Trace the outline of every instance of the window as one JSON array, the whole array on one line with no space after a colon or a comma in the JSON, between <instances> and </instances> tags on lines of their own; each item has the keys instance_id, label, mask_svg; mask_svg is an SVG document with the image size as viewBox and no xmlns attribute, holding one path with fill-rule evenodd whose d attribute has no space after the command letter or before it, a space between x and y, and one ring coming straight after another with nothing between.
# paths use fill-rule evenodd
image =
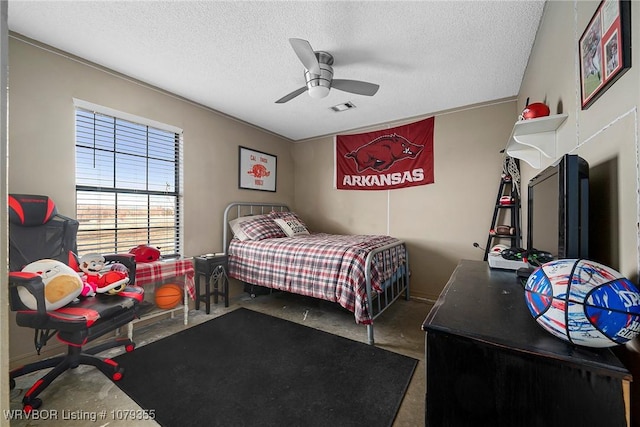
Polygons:
<instances>
[{"instance_id":1,"label":"window","mask_svg":"<svg viewBox=\"0 0 640 427\"><path fill-rule=\"evenodd\" d=\"M181 131L166 130L131 120L129 116L125 119L120 116L105 114L94 109L80 108L76 99L76 216L79 222L78 241L78 253L126 253L133 247L144 243L159 248L163 256L181 255L181 190L182 148Z\"/></svg>"}]
</instances>

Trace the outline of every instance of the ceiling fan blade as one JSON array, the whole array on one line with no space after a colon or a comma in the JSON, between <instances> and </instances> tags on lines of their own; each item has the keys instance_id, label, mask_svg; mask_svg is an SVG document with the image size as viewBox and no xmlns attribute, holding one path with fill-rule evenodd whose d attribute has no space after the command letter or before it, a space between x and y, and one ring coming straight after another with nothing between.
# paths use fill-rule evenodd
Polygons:
<instances>
[{"instance_id":1,"label":"ceiling fan blade","mask_svg":"<svg viewBox=\"0 0 640 427\"><path fill-rule=\"evenodd\" d=\"M320 66L314 51L309 42L305 40L296 38L290 38L289 40L292 47L294 51L306 69L312 73L318 75L320 74Z\"/></svg>"},{"instance_id":2,"label":"ceiling fan blade","mask_svg":"<svg viewBox=\"0 0 640 427\"><path fill-rule=\"evenodd\" d=\"M353 80L337 79L332 79L331 87L342 91L368 96L372 96L379 90L379 85L362 81Z\"/></svg>"},{"instance_id":3,"label":"ceiling fan blade","mask_svg":"<svg viewBox=\"0 0 640 427\"><path fill-rule=\"evenodd\" d=\"M307 86L304 86L286 95L280 99L275 102L277 103L285 103L296 97L301 94L307 91Z\"/></svg>"}]
</instances>

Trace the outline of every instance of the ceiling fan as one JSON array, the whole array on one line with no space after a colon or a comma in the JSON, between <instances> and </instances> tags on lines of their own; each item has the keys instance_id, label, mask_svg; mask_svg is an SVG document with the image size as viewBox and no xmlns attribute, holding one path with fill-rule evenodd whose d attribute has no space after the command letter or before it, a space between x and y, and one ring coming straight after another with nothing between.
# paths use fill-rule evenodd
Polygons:
<instances>
[{"instance_id":1,"label":"ceiling fan","mask_svg":"<svg viewBox=\"0 0 640 427\"><path fill-rule=\"evenodd\" d=\"M290 38L289 41L293 49L305 68L305 77L306 85L288 94L275 102L278 103L283 103L287 102L301 94L308 91L310 96L314 98L323 98L327 96L331 88L360 95L373 96L379 88L379 85L362 81L341 79L333 79L333 56L327 52L323 51L314 51L308 41L296 38Z\"/></svg>"}]
</instances>

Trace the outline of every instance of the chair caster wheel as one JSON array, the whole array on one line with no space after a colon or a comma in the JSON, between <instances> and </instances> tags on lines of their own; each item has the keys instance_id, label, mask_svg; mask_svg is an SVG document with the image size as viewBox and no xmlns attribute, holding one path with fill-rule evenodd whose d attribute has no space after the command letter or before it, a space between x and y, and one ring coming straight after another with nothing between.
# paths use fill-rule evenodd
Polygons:
<instances>
[{"instance_id":1,"label":"chair caster wheel","mask_svg":"<svg viewBox=\"0 0 640 427\"><path fill-rule=\"evenodd\" d=\"M32 410L37 409L42 405L42 400L39 398L32 398L29 403L24 404L23 409L26 415L27 414L31 413Z\"/></svg>"},{"instance_id":2,"label":"chair caster wheel","mask_svg":"<svg viewBox=\"0 0 640 427\"><path fill-rule=\"evenodd\" d=\"M112 378L113 381L117 381L121 380L124 374L124 370L123 368L119 368L116 372L113 373Z\"/></svg>"}]
</instances>

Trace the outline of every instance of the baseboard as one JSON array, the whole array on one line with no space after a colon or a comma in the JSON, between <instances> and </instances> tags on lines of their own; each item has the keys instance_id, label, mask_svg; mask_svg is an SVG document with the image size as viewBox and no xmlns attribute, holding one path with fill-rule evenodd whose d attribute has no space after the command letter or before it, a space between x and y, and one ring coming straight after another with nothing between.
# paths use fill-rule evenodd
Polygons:
<instances>
[{"instance_id":1,"label":"baseboard","mask_svg":"<svg viewBox=\"0 0 640 427\"><path fill-rule=\"evenodd\" d=\"M434 304L436 301L437 300L429 297L416 296L410 295L410 300L422 303Z\"/></svg>"},{"instance_id":2,"label":"baseboard","mask_svg":"<svg viewBox=\"0 0 640 427\"><path fill-rule=\"evenodd\" d=\"M10 371L21 366L41 360L56 356L61 355L66 353L66 346L57 343L52 345L48 345L42 348L40 356L36 353L35 348L32 352L15 356L9 359L9 364Z\"/></svg>"},{"instance_id":3,"label":"baseboard","mask_svg":"<svg viewBox=\"0 0 640 427\"><path fill-rule=\"evenodd\" d=\"M52 340L45 346L41 349L40 355L38 355L35 349L32 352L18 355L9 359L9 369L12 370L21 366L41 360L65 354L67 353L67 346L52 338ZM111 334L107 334L93 341L86 346L87 349L98 344L117 338L126 338L126 326L120 329L120 334L116 336L115 333Z\"/></svg>"}]
</instances>

